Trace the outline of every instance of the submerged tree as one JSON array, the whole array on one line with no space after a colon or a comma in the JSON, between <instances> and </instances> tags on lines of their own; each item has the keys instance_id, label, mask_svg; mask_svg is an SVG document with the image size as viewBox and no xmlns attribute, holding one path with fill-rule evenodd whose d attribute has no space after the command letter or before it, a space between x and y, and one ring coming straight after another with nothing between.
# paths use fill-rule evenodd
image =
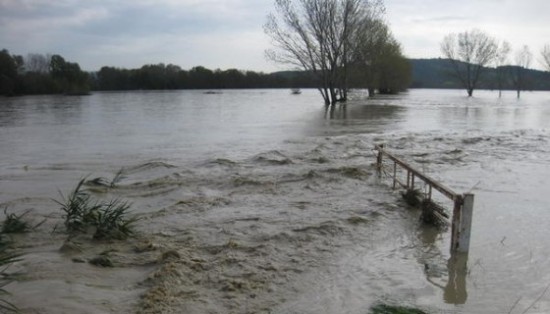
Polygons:
<instances>
[{"instance_id":1,"label":"submerged tree","mask_svg":"<svg viewBox=\"0 0 550 314\"><path fill-rule=\"evenodd\" d=\"M361 85L365 84L369 92L369 96L373 96L377 88L380 93L396 93L404 89L409 85L411 76L411 69L408 60L403 56L400 44L396 41L388 27L382 19L369 19L362 23L356 38L357 45L353 57L352 62L355 71L353 71L355 82Z\"/></svg>"},{"instance_id":2,"label":"submerged tree","mask_svg":"<svg viewBox=\"0 0 550 314\"><path fill-rule=\"evenodd\" d=\"M493 62L497 55L498 46L495 39L481 31L475 29L458 34L450 34L446 36L441 44L441 50L444 56L450 60L454 69L454 73L456 77L467 91L468 96L472 96L474 91L478 85L483 73L486 71L486 66Z\"/></svg>"},{"instance_id":3,"label":"submerged tree","mask_svg":"<svg viewBox=\"0 0 550 314\"><path fill-rule=\"evenodd\" d=\"M382 1L352 0L297 0L295 4L290 0L275 0L276 13L268 15L268 20L264 27L266 34L271 37L276 49L267 51L268 58L276 62L297 67L314 74L318 81L318 88L326 104L333 104L339 101L345 101L348 87L348 68L355 44L355 38L362 22L383 11Z\"/></svg>"},{"instance_id":4,"label":"submerged tree","mask_svg":"<svg viewBox=\"0 0 550 314\"><path fill-rule=\"evenodd\" d=\"M545 46L541 52L543 65L545 66L548 71L550 71L550 43L549 45L545 45Z\"/></svg>"},{"instance_id":5,"label":"submerged tree","mask_svg":"<svg viewBox=\"0 0 550 314\"><path fill-rule=\"evenodd\" d=\"M516 53L515 60L516 64L512 69L512 81L517 92L517 98L521 98L520 97L521 90L525 89L527 84L526 80L526 76L524 72L528 69L531 63L533 56L528 46L524 46L521 50Z\"/></svg>"},{"instance_id":6,"label":"submerged tree","mask_svg":"<svg viewBox=\"0 0 550 314\"><path fill-rule=\"evenodd\" d=\"M507 73L504 66L508 63L508 56L510 52L511 48L509 42L504 41L498 46L497 53L495 59L496 75L496 79L499 92L499 98L502 97L502 92L506 79Z\"/></svg>"}]
</instances>

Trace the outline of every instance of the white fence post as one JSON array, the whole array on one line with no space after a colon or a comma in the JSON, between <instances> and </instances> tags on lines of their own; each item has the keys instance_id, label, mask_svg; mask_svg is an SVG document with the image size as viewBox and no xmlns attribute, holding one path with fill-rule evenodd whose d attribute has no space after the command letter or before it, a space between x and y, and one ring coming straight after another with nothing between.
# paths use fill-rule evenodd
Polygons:
<instances>
[{"instance_id":1,"label":"white fence post","mask_svg":"<svg viewBox=\"0 0 550 314\"><path fill-rule=\"evenodd\" d=\"M469 251L473 213L474 195L468 193L463 195L463 204L461 210L459 231L458 240L456 251L465 253Z\"/></svg>"}]
</instances>

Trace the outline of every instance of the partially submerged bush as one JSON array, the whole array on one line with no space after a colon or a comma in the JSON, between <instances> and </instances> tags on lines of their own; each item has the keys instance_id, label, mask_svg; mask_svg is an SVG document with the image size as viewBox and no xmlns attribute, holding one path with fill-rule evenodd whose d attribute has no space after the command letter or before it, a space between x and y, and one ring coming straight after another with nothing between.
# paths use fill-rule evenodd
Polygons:
<instances>
[{"instance_id":1,"label":"partially submerged bush","mask_svg":"<svg viewBox=\"0 0 550 314\"><path fill-rule=\"evenodd\" d=\"M136 219L128 219L127 216L130 206L127 202L123 202L116 199L106 203L94 200L88 192L81 190L86 179L81 179L74 190L66 198L61 193L62 201L53 200L60 205L65 214L63 217L65 219L64 224L68 233L83 232L87 232L91 227L95 227L94 239L124 239L132 234L132 226Z\"/></svg>"},{"instance_id":2,"label":"partially submerged bush","mask_svg":"<svg viewBox=\"0 0 550 314\"><path fill-rule=\"evenodd\" d=\"M422 212L421 219L424 223L435 226L440 229L445 229L447 226L447 220L449 219L449 215L443 206L436 203L429 199L424 199L421 204Z\"/></svg>"},{"instance_id":3,"label":"partially submerged bush","mask_svg":"<svg viewBox=\"0 0 550 314\"><path fill-rule=\"evenodd\" d=\"M407 189L407 191L402 195L405 202L409 205L413 207L417 207L421 204L423 197L423 195L421 191L416 189Z\"/></svg>"}]
</instances>

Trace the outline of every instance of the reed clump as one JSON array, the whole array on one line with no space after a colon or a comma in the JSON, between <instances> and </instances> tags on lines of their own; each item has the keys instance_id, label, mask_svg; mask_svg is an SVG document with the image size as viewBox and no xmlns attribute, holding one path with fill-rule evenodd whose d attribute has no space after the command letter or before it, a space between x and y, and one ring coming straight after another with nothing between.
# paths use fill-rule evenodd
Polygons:
<instances>
[{"instance_id":1,"label":"reed clump","mask_svg":"<svg viewBox=\"0 0 550 314\"><path fill-rule=\"evenodd\" d=\"M98 240L107 239L125 239L134 233L133 228L136 218L128 218L130 204L119 199L115 199L108 202L103 202L95 199L86 191L82 189L86 179L81 179L73 191L66 196L61 193L61 200L53 200L60 205L63 212L64 224L66 230L69 234L86 233L93 229L93 238Z\"/></svg>"},{"instance_id":2,"label":"reed clump","mask_svg":"<svg viewBox=\"0 0 550 314\"><path fill-rule=\"evenodd\" d=\"M96 228L94 236L94 239L124 239L130 236L134 233L133 228L133 224L138 220L135 218L126 218L130 207L129 203L116 199L102 205L97 214L96 219L93 224Z\"/></svg>"},{"instance_id":3,"label":"reed clump","mask_svg":"<svg viewBox=\"0 0 550 314\"><path fill-rule=\"evenodd\" d=\"M3 288L8 284L12 282L12 280L8 274L6 274L7 267L11 264L19 260L19 255L9 251L7 246L3 241L0 245L0 302L0 313L18 313L19 311L15 305L4 299L4 295L5 296L10 294Z\"/></svg>"},{"instance_id":4,"label":"reed clump","mask_svg":"<svg viewBox=\"0 0 550 314\"><path fill-rule=\"evenodd\" d=\"M6 207L4 211L5 218L1 225L0 233L5 234L20 233L24 233L30 230L31 228L28 222L23 219L24 216L30 212L26 211L18 215L14 213L8 213L8 208Z\"/></svg>"}]
</instances>

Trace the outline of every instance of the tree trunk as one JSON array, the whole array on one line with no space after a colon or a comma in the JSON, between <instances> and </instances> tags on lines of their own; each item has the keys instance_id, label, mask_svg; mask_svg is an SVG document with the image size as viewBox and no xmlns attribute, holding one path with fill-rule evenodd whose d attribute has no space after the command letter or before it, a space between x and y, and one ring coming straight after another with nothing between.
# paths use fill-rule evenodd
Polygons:
<instances>
[{"instance_id":1,"label":"tree trunk","mask_svg":"<svg viewBox=\"0 0 550 314\"><path fill-rule=\"evenodd\" d=\"M336 104L337 100L338 102L336 91L332 86L330 89L330 93L331 103L332 105Z\"/></svg>"},{"instance_id":2,"label":"tree trunk","mask_svg":"<svg viewBox=\"0 0 550 314\"><path fill-rule=\"evenodd\" d=\"M469 97L472 97L473 95L474 88L473 90L473 88L469 88L467 91Z\"/></svg>"},{"instance_id":3,"label":"tree trunk","mask_svg":"<svg viewBox=\"0 0 550 314\"><path fill-rule=\"evenodd\" d=\"M370 97L374 97L375 95L375 89L373 88L368 88L368 96Z\"/></svg>"}]
</instances>

